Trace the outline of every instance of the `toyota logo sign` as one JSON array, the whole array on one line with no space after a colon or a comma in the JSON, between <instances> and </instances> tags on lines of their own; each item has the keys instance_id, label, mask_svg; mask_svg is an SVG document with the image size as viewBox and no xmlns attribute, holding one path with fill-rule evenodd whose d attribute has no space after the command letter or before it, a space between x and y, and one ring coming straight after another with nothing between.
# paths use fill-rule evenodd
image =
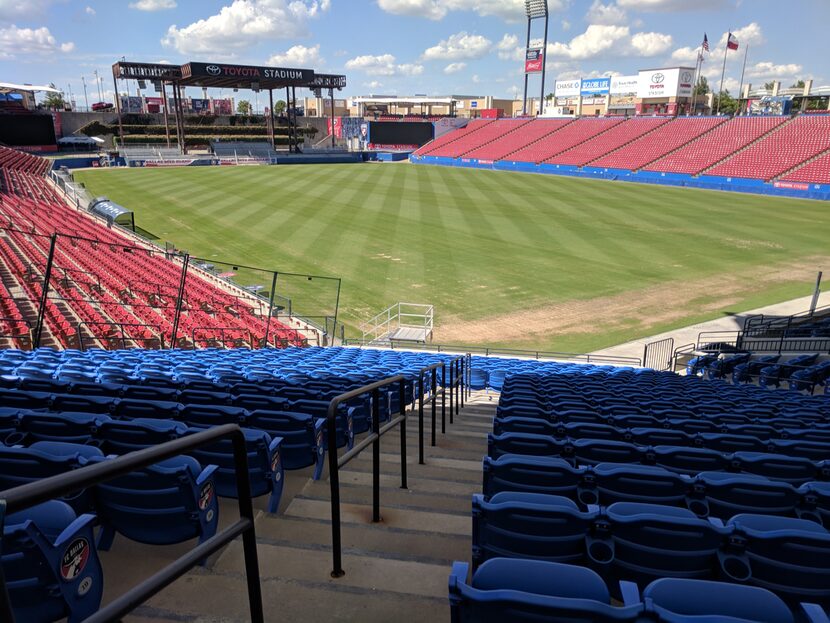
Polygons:
<instances>
[{"instance_id":1,"label":"toyota logo sign","mask_svg":"<svg viewBox=\"0 0 830 623\"><path fill-rule=\"evenodd\" d=\"M665 78L664 74L660 73L654 73L651 78L651 82L654 84L661 84L664 82Z\"/></svg>"},{"instance_id":2,"label":"toyota logo sign","mask_svg":"<svg viewBox=\"0 0 830 623\"><path fill-rule=\"evenodd\" d=\"M692 79L692 74L687 71L682 73L681 78L682 82L689 83Z\"/></svg>"},{"instance_id":3,"label":"toyota logo sign","mask_svg":"<svg viewBox=\"0 0 830 623\"><path fill-rule=\"evenodd\" d=\"M219 66L213 65L208 65L206 68L207 73L213 76L218 76L221 72L221 70Z\"/></svg>"}]
</instances>

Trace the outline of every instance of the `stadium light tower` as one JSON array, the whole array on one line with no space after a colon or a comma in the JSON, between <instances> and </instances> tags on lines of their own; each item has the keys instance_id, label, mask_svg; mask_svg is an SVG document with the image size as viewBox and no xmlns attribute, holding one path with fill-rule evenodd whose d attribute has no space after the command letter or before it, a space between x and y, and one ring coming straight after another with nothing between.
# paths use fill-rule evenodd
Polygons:
<instances>
[{"instance_id":1,"label":"stadium light tower","mask_svg":"<svg viewBox=\"0 0 830 623\"><path fill-rule=\"evenodd\" d=\"M527 93L529 73L541 73L541 83L539 113L543 112L544 98L545 70L545 58L547 46L548 30L548 0L525 0L526 15L528 20L526 46L525 73L523 108L523 114L527 114ZM531 32L532 22L537 19L544 19L544 34L542 47L535 46L531 48Z\"/></svg>"}]
</instances>

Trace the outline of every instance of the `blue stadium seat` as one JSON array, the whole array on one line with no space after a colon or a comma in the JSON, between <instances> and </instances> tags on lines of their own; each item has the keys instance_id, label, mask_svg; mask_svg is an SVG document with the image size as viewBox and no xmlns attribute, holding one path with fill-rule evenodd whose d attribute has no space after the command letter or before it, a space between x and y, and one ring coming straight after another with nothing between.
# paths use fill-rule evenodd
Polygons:
<instances>
[{"instance_id":1,"label":"blue stadium seat","mask_svg":"<svg viewBox=\"0 0 830 623\"><path fill-rule=\"evenodd\" d=\"M79 623L99 610L103 592L103 573L94 543L93 530L96 516L89 514L77 515L66 503L51 501L5 517L3 531L2 567L15 619L20 622L50 622L68 618L68 623Z\"/></svg>"},{"instance_id":2,"label":"blue stadium seat","mask_svg":"<svg viewBox=\"0 0 830 623\"><path fill-rule=\"evenodd\" d=\"M674 578L663 578L650 583L643 592L642 600L646 605L646 611L659 621L667 623L699 623L707 621L722 623L746 623L760 621L767 623L794 623L795 619L791 610L779 597L769 591L755 587L704 580L694 580Z\"/></svg>"},{"instance_id":3,"label":"blue stadium seat","mask_svg":"<svg viewBox=\"0 0 830 623\"><path fill-rule=\"evenodd\" d=\"M268 512L277 513L284 484L284 471L281 453L282 438L278 437L272 438L264 431L243 428L247 452L248 477L252 495L256 497L269 494ZM214 476L217 495L223 497L238 497L233 449L233 442L229 439L225 439L213 444L192 450L190 454L203 465L208 464L218 466ZM203 431L203 428L189 428L186 433L193 434Z\"/></svg>"},{"instance_id":4,"label":"blue stadium seat","mask_svg":"<svg viewBox=\"0 0 830 623\"><path fill-rule=\"evenodd\" d=\"M191 457L180 456L163 461L157 464L96 486L96 497L102 528L98 545L104 551L109 550L116 532L132 540L148 544L172 544L198 538L201 543L215 534L218 521L218 506L214 479L215 465L209 465L202 469L197 461Z\"/></svg>"},{"instance_id":5,"label":"blue stadium seat","mask_svg":"<svg viewBox=\"0 0 830 623\"><path fill-rule=\"evenodd\" d=\"M247 411L238 407L226 406L219 404L214 405L202 404L186 404L180 410L176 418L192 426L213 426L225 424L233 424L244 425L247 415Z\"/></svg>"},{"instance_id":6,"label":"blue stadium seat","mask_svg":"<svg viewBox=\"0 0 830 623\"><path fill-rule=\"evenodd\" d=\"M114 412L117 417L131 419L142 418L165 419L176 419L180 414L182 407L179 403L166 401L141 400L125 398L119 400L115 406Z\"/></svg>"},{"instance_id":7,"label":"blue stadium seat","mask_svg":"<svg viewBox=\"0 0 830 623\"><path fill-rule=\"evenodd\" d=\"M727 530L697 516L690 510L654 504L619 502L606 508L607 525L596 529L588 541L588 554L594 567L605 577L612 589L612 594L619 594L615 591L618 580L632 581L641 586L661 577L675 577L709 579L716 577L718 566L718 553L728 534Z\"/></svg>"},{"instance_id":8,"label":"blue stadium seat","mask_svg":"<svg viewBox=\"0 0 830 623\"><path fill-rule=\"evenodd\" d=\"M659 467L633 464L601 463L595 466L586 480L590 485L594 501L590 502L590 497L583 500L587 502L600 504L607 506L616 502L635 502L661 504L671 506L684 506L692 482L690 478ZM587 488L589 484L583 483L583 487Z\"/></svg>"},{"instance_id":9,"label":"blue stadium seat","mask_svg":"<svg viewBox=\"0 0 830 623\"><path fill-rule=\"evenodd\" d=\"M495 459L505 454L519 454L556 457L561 456L570 456L572 452L572 447L566 440L559 440L549 436L542 435L515 433L506 433L497 436L488 434L488 456Z\"/></svg>"},{"instance_id":10,"label":"blue stadium seat","mask_svg":"<svg viewBox=\"0 0 830 623\"><path fill-rule=\"evenodd\" d=\"M311 465L315 465L313 476L315 480L320 478L325 460L326 447L324 443L324 433L325 421L310 415L281 411L256 410L248 414L247 426L268 432L273 437L283 437L282 448L282 459L285 469L299 469Z\"/></svg>"},{"instance_id":11,"label":"blue stadium seat","mask_svg":"<svg viewBox=\"0 0 830 623\"><path fill-rule=\"evenodd\" d=\"M137 418L133 420L110 420L101 422L94 434L94 440L107 455L119 455L153 446L176 439L184 435L187 429L186 424L170 420Z\"/></svg>"},{"instance_id":12,"label":"blue stadium seat","mask_svg":"<svg viewBox=\"0 0 830 623\"><path fill-rule=\"evenodd\" d=\"M103 414L111 414L115 412L120 401L117 397L105 396L87 396L71 394L54 394L51 399L50 406L51 410L65 412L77 412Z\"/></svg>"},{"instance_id":13,"label":"blue stadium seat","mask_svg":"<svg viewBox=\"0 0 830 623\"><path fill-rule=\"evenodd\" d=\"M675 446L656 446L648 450L648 457L655 464L668 470L689 475L695 475L704 471L728 471L731 464L729 455L718 451L706 448L681 447Z\"/></svg>"},{"instance_id":14,"label":"blue stadium seat","mask_svg":"<svg viewBox=\"0 0 830 623\"><path fill-rule=\"evenodd\" d=\"M797 486L809 481L820 480L827 480L830 475L830 466L823 469L808 458L787 456L779 454L748 452L738 452L733 455L733 463L740 471L764 476L772 480L788 482ZM727 471L722 469L716 469L710 471Z\"/></svg>"},{"instance_id":15,"label":"blue stadium seat","mask_svg":"<svg viewBox=\"0 0 830 623\"><path fill-rule=\"evenodd\" d=\"M469 564L455 561L449 579L449 594L452 623L540 623L544 621L566 621L570 623L636 622L642 613L642 605L614 607L606 585L598 575L589 568L543 561L495 558L479 566L468 585Z\"/></svg>"},{"instance_id":16,"label":"blue stadium seat","mask_svg":"<svg viewBox=\"0 0 830 623\"><path fill-rule=\"evenodd\" d=\"M818 524L809 520L751 514L740 514L733 517L726 526L735 530L730 540L730 547L723 559L722 568L728 578L737 582L746 582L774 592L792 604L799 602L817 603L826 608L830 603L830 533Z\"/></svg>"},{"instance_id":17,"label":"blue stadium seat","mask_svg":"<svg viewBox=\"0 0 830 623\"><path fill-rule=\"evenodd\" d=\"M483 495L474 495L472 504L473 528L472 560L474 569L488 559L501 557L522 558L579 564L584 563L586 551L586 537L597 517L597 512L581 512L574 501L566 497L534 493L514 492L500 492L485 502Z\"/></svg>"},{"instance_id":18,"label":"blue stadium seat","mask_svg":"<svg viewBox=\"0 0 830 623\"><path fill-rule=\"evenodd\" d=\"M599 463L613 462L626 463L640 463L646 459L646 448L629 443L600 439L578 439L573 441L573 456L577 465L595 465Z\"/></svg>"},{"instance_id":19,"label":"blue stadium seat","mask_svg":"<svg viewBox=\"0 0 830 623\"><path fill-rule=\"evenodd\" d=\"M720 472L703 472L695 479L692 498L688 506L700 517L711 516L726 520L739 513L755 513L771 515L793 516L801 496L795 488L787 483L770 480L761 476L752 474L739 474Z\"/></svg>"},{"instance_id":20,"label":"blue stadium seat","mask_svg":"<svg viewBox=\"0 0 830 623\"><path fill-rule=\"evenodd\" d=\"M61 412L54 413L20 410L18 430L24 438L26 446L36 441L60 441L84 444L89 442L100 423L110 419L108 416L100 414Z\"/></svg>"},{"instance_id":21,"label":"blue stadium seat","mask_svg":"<svg viewBox=\"0 0 830 623\"><path fill-rule=\"evenodd\" d=\"M484 483L483 492L485 496L490 497L502 491L530 492L564 496L576 500L586 469L578 468L561 458L510 454L503 454L497 459L485 456L483 464ZM596 502L589 498L589 503Z\"/></svg>"}]
</instances>

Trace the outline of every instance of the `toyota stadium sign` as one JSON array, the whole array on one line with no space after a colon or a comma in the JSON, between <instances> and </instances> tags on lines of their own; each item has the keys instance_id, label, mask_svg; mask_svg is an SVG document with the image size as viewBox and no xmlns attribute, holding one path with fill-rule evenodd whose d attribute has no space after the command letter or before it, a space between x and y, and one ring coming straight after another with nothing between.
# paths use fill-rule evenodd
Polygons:
<instances>
[{"instance_id":1,"label":"toyota stadium sign","mask_svg":"<svg viewBox=\"0 0 830 623\"><path fill-rule=\"evenodd\" d=\"M638 97L643 99L654 98L664 98L691 97L693 88L694 70L690 68L669 68L667 69L660 69L640 71L638 79L637 93Z\"/></svg>"},{"instance_id":2,"label":"toyota stadium sign","mask_svg":"<svg viewBox=\"0 0 830 623\"><path fill-rule=\"evenodd\" d=\"M315 75L312 70L304 69L222 64L214 64L191 62L184 66L182 72L185 79L204 77L227 79L240 79L244 81L275 80L287 85L307 85L314 80Z\"/></svg>"}]
</instances>

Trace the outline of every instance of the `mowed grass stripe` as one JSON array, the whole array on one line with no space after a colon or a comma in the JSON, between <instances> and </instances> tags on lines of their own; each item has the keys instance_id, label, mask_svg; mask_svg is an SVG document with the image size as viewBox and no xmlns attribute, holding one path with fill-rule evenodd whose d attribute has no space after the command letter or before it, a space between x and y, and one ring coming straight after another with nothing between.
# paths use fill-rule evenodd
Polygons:
<instances>
[{"instance_id":1,"label":"mowed grass stripe","mask_svg":"<svg viewBox=\"0 0 830 623\"><path fill-rule=\"evenodd\" d=\"M437 318L480 319L567 302L738 273L748 277L811 258L824 257L830 226L825 203L549 176L401 164L368 164L83 171L77 175L96 195L105 195L135 211L138 225L202 257L245 263L275 270L329 274L344 277L341 310L352 325L400 299L436 304ZM801 290L791 283L759 283L730 304L730 311L763 304L792 293L809 294L811 285L805 281ZM541 340L538 348L555 348L564 341L571 348L602 346L602 336L576 334ZM665 305L682 316L702 320L698 309L687 306L681 286ZM631 332L615 330L608 340L640 337L648 323L631 318Z\"/></svg>"}]
</instances>

